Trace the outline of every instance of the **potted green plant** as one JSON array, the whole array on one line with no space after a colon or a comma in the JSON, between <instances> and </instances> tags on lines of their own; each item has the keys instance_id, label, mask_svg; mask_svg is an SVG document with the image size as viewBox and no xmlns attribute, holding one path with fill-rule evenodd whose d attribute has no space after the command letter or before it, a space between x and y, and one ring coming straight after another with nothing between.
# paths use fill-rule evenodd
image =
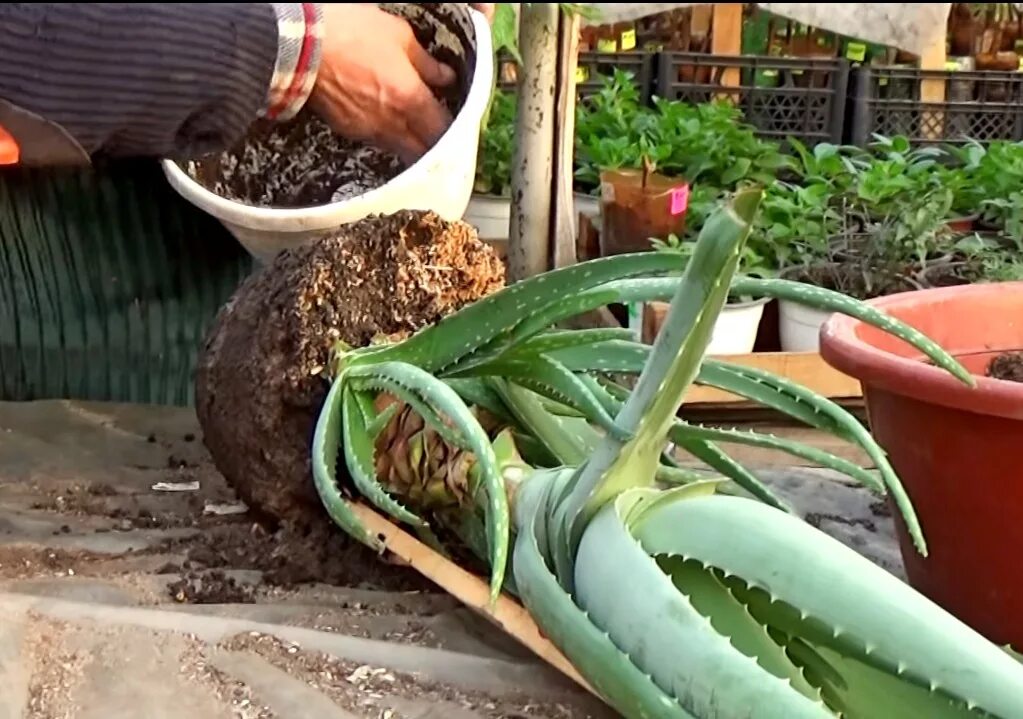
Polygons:
<instances>
[{"instance_id":1,"label":"potted green plant","mask_svg":"<svg viewBox=\"0 0 1023 719\"><path fill-rule=\"evenodd\" d=\"M789 258L783 277L835 289L863 300L903 291L974 280L976 261L968 258L962 246L963 235L955 231L950 219L970 196L964 170L940 148L911 148L906 138L878 138L869 151L841 150L842 164L829 176L817 171L804 178L805 187L788 188L789 200L805 193L807 188L823 188L824 209L823 235L812 236L813 242L802 242L803 255ZM782 348L787 351L817 351L819 330L828 315L813 313L787 302L779 305Z\"/></svg>"}]
</instances>

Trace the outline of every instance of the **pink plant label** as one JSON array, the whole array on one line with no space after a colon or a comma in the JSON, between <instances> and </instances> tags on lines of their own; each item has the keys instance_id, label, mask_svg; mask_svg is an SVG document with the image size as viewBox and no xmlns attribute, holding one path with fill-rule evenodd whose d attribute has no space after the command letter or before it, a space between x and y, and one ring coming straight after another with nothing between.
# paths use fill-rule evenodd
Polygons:
<instances>
[{"instance_id":1,"label":"pink plant label","mask_svg":"<svg viewBox=\"0 0 1023 719\"><path fill-rule=\"evenodd\" d=\"M688 185L682 185L671 190L670 197L670 215L675 216L685 213L688 207L690 189Z\"/></svg>"}]
</instances>

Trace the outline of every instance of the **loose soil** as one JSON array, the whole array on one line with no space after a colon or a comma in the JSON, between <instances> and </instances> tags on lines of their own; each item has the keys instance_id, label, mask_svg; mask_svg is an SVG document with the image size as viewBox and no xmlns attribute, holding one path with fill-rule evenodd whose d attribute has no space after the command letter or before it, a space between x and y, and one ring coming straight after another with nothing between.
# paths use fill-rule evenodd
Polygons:
<instances>
[{"instance_id":1,"label":"loose soil","mask_svg":"<svg viewBox=\"0 0 1023 719\"><path fill-rule=\"evenodd\" d=\"M348 200L385 184L406 169L398 158L379 149L346 139L336 134L310 111L304 110L295 118L285 123L257 122L243 142L226 152L187 163L184 167L191 177L213 192L230 200L261 207L294 208L310 207Z\"/></svg>"},{"instance_id":2,"label":"loose soil","mask_svg":"<svg viewBox=\"0 0 1023 719\"><path fill-rule=\"evenodd\" d=\"M995 357L988 366L987 375L994 378L1007 381L1023 383L1023 352L1008 352Z\"/></svg>"},{"instance_id":3,"label":"loose soil","mask_svg":"<svg viewBox=\"0 0 1023 719\"><path fill-rule=\"evenodd\" d=\"M182 168L205 188L226 199L257 207L298 208L319 206L360 196L389 182L407 168L396 156L377 147L341 137L309 109L303 109L296 117L283 123L260 121L254 124L246 137L227 151L182 164ZM455 118L469 90L469 65L463 48L468 44L453 15L453 4L439 3L424 11L403 3L385 4L380 5L386 11L403 16L410 22L417 40L431 55L454 70L457 79L450 85L434 92Z\"/></svg>"},{"instance_id":4,"label":"loose soil","mask_svg":"<svg viewBox=\"0 0 1023 719\"><path fill-rule=\"evenodd\" d=\"M446 223L433 213L403 211L391 216L371 218L343 227L336 236L281 254L270 266L247 279L214 321L197 367L196 410L215 464L250 507L275 520L290 520L303 527L322 522L323 511L311 481L309 454L312 431L328 386L326 377L331 349L340 341L357 348L378 340L401 338L504 286L504 268L493 249L479 240L472 228L463 222Z\"/></svg>"}]
</instances>

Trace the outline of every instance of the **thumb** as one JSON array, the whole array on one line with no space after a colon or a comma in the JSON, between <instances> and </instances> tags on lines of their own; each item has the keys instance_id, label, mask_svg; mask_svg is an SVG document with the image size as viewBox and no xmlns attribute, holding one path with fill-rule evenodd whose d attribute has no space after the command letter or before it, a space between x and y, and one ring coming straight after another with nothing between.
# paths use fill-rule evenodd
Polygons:
<instances>
[{"instance_id":1,"label":"thumb","mask_svg":"<svg viewBox=\"0 0 1023 719\"><path fill-rule=\"evenodd\" d=\"M409 58L413 66L426 84L434 88L445 87L453 83L456 77L454 70L449 66L440 62L433 57L419 44L414 42L409 46Z\"/></svg>"}]
</instances>

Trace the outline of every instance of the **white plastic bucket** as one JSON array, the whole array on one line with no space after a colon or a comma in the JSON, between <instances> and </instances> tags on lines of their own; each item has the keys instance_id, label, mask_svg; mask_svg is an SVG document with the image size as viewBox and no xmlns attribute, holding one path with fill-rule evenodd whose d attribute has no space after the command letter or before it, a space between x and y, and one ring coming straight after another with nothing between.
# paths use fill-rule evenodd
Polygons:
<instances>
[{"instance_id":1,"label":"white plastic bucket","mask_svg":"<svg viewBox=\"0 0 1023 719\"><path fill-rule=\"evenodd\" d=\"M163 169L172 187L192 204L220 220L244 247L260 262L269 262L280 250L301 245L329 233L339 227L374 214L390 214L403 209L431 210L450 222L462 218L470 199L474 179L481 122L491 91L494 70L491 32L487 19L481 14L464 6L472 25L475 47L475 66L468 94L461 110L444 135L420 160L383 186L348 200L309 208L280 209L250 206L218 196L194 180L174 161L162 160Z\"/></svg>"},{"instance_id":2,"label":"white plastic bucket","mask_svg":"<svg viewBox=\"0 0 1023 719\"><path fill-rule=\"evenodd\" d=\"M804 306L794 302L785 300L779 300L779 330L781 347L784 352L819 352L819 336L821 327L832 313Z\"/></svg>"},{"instance_id":3,"label":"white plastic bucket","mask_svg":"<svg viewBox=\"0 0 1023 719\"><path fill-rule=\"evenodd\" d=\"M726 305L722 310L715 325L707 352L708 355L735 355L748 354L753 351L759 328L768 299L760 299L751 302Z\"/></svg>"},{"instance_id":4,"label":"white plastic bucket","mask_svg":"<svg viewBox=\"0 0 1023 719\"><path fill-rule=\"evenodd\" d=\"M706 354L710 356L750 354L753 350L765 307L769 300L765 298L747 302L726 305L718 316ZM653 311L655 316L665 317L669 303L657 302L648 304L647 311ZM639 340L639 328L630 315L630 329L635 329ZM644 334L648 335L654 329L654 325L647 325ZM646 340L652 343L653 337L647 336Z\"/></svg>"},{"instance_id":5,"label":"white plastic bucket","mask_svg":"<svg viewBox=\"0 0 1023 719\"><path fill-rule=\"evenodd\" d=\"M473 194L463 216L465 222L475 227L481 240L497 243L506 243L509 236L511 205L510 198L491 195Z\"/></svg>"},{"instance_id":6,"label":"white plastic bucket","mask_svg":"<svg viewBox=\"0 0 1023 719\"><path fill-rule=\"evenodd\" d=\"M574 221L577 239L580 234L580 215L586 216L599 232L601 228L600 215L600 198L595 196L576 192L573 197L574 201Z\"/></svg>"}]
</instances>

